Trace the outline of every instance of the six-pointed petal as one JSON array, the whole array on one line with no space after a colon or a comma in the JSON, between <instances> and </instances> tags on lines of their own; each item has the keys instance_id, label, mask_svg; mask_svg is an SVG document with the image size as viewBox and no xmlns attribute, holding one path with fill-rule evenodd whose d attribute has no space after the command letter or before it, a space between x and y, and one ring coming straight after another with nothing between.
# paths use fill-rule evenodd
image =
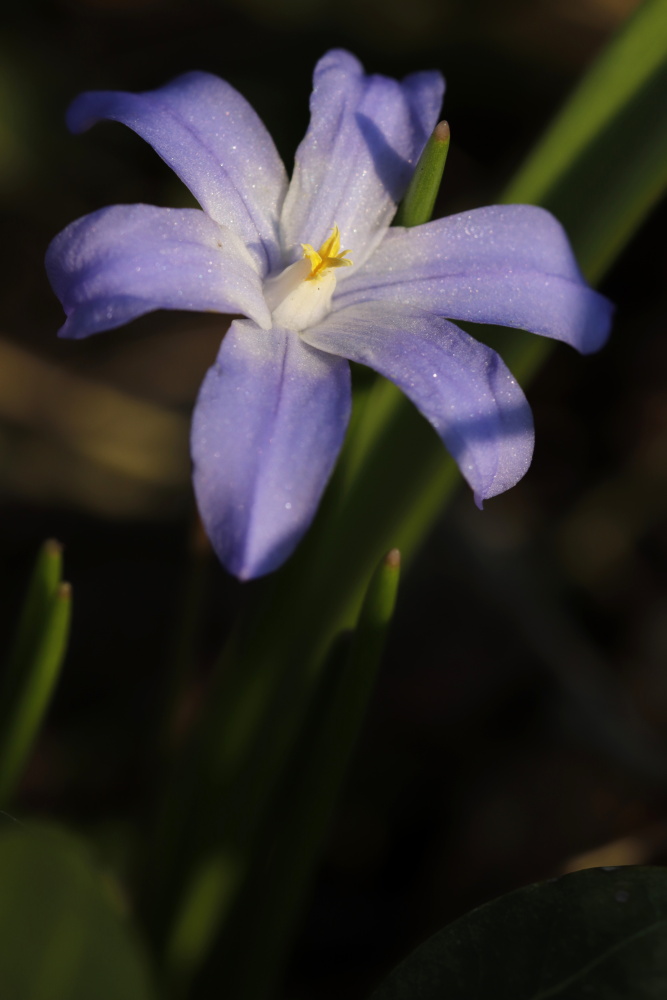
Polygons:
<instances>
[{"instance_id":1,"label":"six-pointed petal","mask_svg":"<svg viewBox=\"0 0 667 1000\"><path fill-rule=\"evenodd\" d=\"M139 94L119 92L87 92L75 99L68 111L67 123L74 133L83 131L102 119L116 120L130 127L149 143L182 180L211 218L235 232L263 265L264 272L279 265L278 218L287 187L286 172L270 135L252 107L232 86L212 74L192 71L156 90Z\"/></svg>"},{"instance_id":2,"label":"six-pointed petal","mask_svg":"<svg viewBox=\"0 0 667 1000\"><path fill-rule=\"evenodd\" d=\"M577 265L565 233L555 218L543 208L527 205L490 206L441 219L410 229L392 228L365 267L343 277L335 300L340 307L371 299L415 305L448 318L516 327L569 343L584 354L600 349L608 334L613 308L611 302L587 285Z\"/></svg>"},{"instance_id":3,"label":"six-pointed petal","mask_svg":"<svg viewBox=\"0 0 667 1000\"><path fill-rule=\"evenodd\" d=\"M533 423L530 408L521 389L498 354L444 319L423 310L384 303L367 302L333 313L320 325L304 332L303 337L312 346L369 366L395 383L410 398L439 434L474 492L477 504L510 488L524 475L530 463L533 450Z\"/></svg>"},{"instance_id":4,"label":"six-pointed petal","mask_svg":"<svg viewBox=\"0 0 667 1000\"><path fill-rule=\"evenodd\" d=\"M235 321L225 337L216 362L204 379L193 415L191 443L194 466L194 485L201 516L213 545L224 565L242 580L258 576L277 568L291 553L311 522L343 441L351 403L349 366L343 359L311 348L294 331L275 328L267 332L248 321Z\"/></svg>"},{"instance_id":5,"label":"six-pointed petal","mask_svg":"<svg viewBox=\"0 0 667 1000\"><path fill-rule=\"evenodd\" d=\"M197 209L163 209L145 205L108 207L79 219L54 239L47 252L46 265L51 282L62 303L68 318L60 333L64 337L78 338L119 326L142 314L161 308L195 311L243 312L265 328L271 325L257 265L238 236Z\"/></svg>"}]
</instances>

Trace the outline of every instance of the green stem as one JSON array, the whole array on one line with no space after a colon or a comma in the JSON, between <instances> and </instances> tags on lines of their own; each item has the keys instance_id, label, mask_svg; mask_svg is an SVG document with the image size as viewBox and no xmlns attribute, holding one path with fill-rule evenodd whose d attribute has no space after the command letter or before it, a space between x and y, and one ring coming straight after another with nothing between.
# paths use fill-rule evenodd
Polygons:
<instances>
[{"instance_id":1,"label":"green stem","mask_svg":"<svg viewBox=\"0 0 667 1000\"><path fill-rule=\"evenodd\" d=\"M220 947L214 951L198 982L200 996L209 997L215 988L239 1000L262 1000L280 977L344 777L348 768L374 685L396 600L400 565L400 555L395 549L385 557L371 579L352 639L335 645L322 674L320 684L262 828L241 897L230 916L227 933ZM253 959L256 951L262 955L261 963Z\"/></svg>"}]
</instances>

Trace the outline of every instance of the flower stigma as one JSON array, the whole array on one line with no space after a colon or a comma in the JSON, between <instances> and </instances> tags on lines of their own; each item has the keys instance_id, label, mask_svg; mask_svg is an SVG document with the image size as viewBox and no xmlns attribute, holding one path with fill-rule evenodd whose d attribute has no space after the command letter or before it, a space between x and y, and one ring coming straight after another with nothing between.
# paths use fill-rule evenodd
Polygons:
<instances>
[{"instance_id":1,"label":"flower stigma","mask_svg":"<svg viewBox=\"0 0 667 1000\"><path fill-rule=\"evenodd\" d=\"M330 236L317 251L309 244L301 244L304 252L303 257L311 262L311 271L307 280L312 280L329 268L335 268L345 266L351 266L353 262L344 257L350 253L349 249L340 251L340 232L337 225L334 225Z\"/></svg>"},{"instance_id":2,"label":"flower stigma","mask_svg":"<svg viewBox=\"0 0 667 1000\"><path fill-rule=\"evenodd\" d=\"M346 257L350 250L340 250L340 231L334 224L331 234L316 251L310 244L301 244L304 256L277 275L267 280L264 291L266 302L271 310L274 325L298 331L303 330L320 322L330 310L332 296L336 286L335 268L352 266L352 261Z\"/></svg>"}]
</instances>

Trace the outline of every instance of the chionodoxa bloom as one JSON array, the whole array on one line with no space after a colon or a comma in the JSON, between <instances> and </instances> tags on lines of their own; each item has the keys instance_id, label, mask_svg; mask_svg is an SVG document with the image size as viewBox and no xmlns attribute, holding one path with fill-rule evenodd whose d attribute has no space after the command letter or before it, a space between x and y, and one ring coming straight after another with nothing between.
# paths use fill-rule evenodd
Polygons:
<instances>
[{"instance_id":1,"label":"chionodoxa bloom","mask_svg":"<svg viewBox=\"0 0 667 1000\"><path fill-rule=\"evenodd\" d=\"M122 122L148 141L191 191L202 210L123 205L104 208L74 222L53 240L46 257L50 280L68 315L60 335L76 339L116 327L155 309L201 310L245 315L233 321L195 402L191 434L194 486L201 517L215 551L229 571L246 580L275 570L293 551L312 519L344 439L351 403L349 359L371 367L398 385L436 429L480 503L514 485L527 469L533 452L533 417L522 391L498 354L452 324L451 319L517 327L567 342L585 353L597 350L608 336L612 308L609 301L586 285L560 224L546 211L527 205L491 206L407 228L389 226L423 148L438 119L445 83L438 72L417 72L400 81L368 74L350 53L334 50L324 56L315 69L309 128L297 151L291 182L264 124L241 95L226 82L208 73L192 72L147 93L93 92L79 96L68 111L69 128L78 133L103 118Z\"/></svg>"}]
</instances>

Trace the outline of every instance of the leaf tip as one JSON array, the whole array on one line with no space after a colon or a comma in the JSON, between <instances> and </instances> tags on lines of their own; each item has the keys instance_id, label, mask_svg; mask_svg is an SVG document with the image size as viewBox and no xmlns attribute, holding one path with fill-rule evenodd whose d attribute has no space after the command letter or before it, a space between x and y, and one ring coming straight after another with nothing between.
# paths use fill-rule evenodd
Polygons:
<instances>
[{"instance_id":1,"label":"leaf tip","mask_svg":"<svg viewBox=\"0 0 667 1000\"><path fill-rule=\"evenodd\" d=\"M433 140L440 143L449 143L451 135L450 127L447 121L443 120L436 125L432 135Z\"/></svg>"},{"instance_id":2,"label":"leaf tip","mask_svg":"<svg viewBox=\"0 0 667 1000\"><path fill-rule=\"evenodd\" d=\"M397 570L400 568L401 558L400 552L398 548L393 548L386 556L384 561L386 568Z\"/></svg>"}]
</instances>

